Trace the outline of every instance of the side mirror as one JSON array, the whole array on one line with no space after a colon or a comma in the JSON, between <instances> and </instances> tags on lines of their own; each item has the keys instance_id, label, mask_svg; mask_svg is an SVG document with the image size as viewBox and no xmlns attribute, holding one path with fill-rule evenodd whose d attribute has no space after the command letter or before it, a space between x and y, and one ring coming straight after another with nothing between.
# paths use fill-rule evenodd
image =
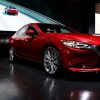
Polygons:
<instances>
[{"instance_id":1,"label":"side mirror","mask_svg":"<svg viewBox=\"0 0 100 100\"><path fill-rule=\"evenodd\" d=\"M30 29L26 31L26 34L29 35L33 36L35 33L35 31L31 29Z\"/></svg>"}]
</instances>

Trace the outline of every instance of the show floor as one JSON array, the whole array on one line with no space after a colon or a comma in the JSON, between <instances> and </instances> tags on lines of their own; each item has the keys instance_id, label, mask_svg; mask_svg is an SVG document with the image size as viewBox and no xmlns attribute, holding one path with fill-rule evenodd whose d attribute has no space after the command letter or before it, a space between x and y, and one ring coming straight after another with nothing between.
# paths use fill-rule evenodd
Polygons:
<instances>
[{"instance_id":1,"label":"show floor","mask_svg":"<svg viewBox=\"0 0 100 100\"><path fill-rule=\"evenodd\" d=\"M41 65L29 61L23 60L21 59L14 63L13 64L8 61L8 57L6 55L5 57L1 56L0 59L0 100L100 100L100 74L92 73L83 74L75 73L67 73L67 71L64 71L61 75L54 77L52 77L46 74L43 70Z\"/></svg>"}]
</instances>

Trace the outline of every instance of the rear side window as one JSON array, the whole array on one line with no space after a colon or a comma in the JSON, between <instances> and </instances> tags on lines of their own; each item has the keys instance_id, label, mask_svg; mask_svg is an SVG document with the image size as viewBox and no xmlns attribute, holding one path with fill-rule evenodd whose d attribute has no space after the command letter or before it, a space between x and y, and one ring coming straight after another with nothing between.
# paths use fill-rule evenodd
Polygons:
<instances>
[{"instance_id":1,"label":"rear side window","mask_svg":"<svg viewBox=\"0 0 100 100\"><path fill-rule=\"evenodd\" d=\"M14 35L19 36L25 36L26 35L26 31L28 28L28 26L26 26L22 27L19 31L16 31L18 32Z\"/></svg>"},{"instance_id":2,"label":"rear side window","mask_svg":"<svg viewBox=\"0 0 100 100\"><path fill-rule=\"evenodd\" d=\"M70 33L70 31L66 29L62 28L60 28L61 33Z\"/></svg>"}]
</instances>

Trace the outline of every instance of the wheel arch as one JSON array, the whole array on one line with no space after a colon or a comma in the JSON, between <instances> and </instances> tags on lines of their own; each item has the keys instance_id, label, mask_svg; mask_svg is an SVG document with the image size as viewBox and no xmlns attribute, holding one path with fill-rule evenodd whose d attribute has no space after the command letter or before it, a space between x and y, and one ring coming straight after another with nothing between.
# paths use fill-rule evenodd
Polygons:
<instances>
[{"instance_id":1,"label":"wheel arch","mask_svg":"<svg viewBox=\"0 0 100 100\"><path fill-rule=\"evenodd\" d=\"M8 46L9 50L12 46L12 43L9 42Z\"/></svg>"},{"instance_id":2,"label":"wheel arch","mask_svg":"<svg viewBox=\"0 0 100 100\"><path fill-rule=\"evenodd\" d=\"M60 48L52 44L46 44L43 49L42 52L42 57L43 59L43 55L46 48L51 47L55 48L58 52L60 57L61 62L61 66L64 66L62 65L63 61L62 55L60 51Z\"/></svg>"},{"instance_id":3,"label":"wheel arch","mask_svg":"<svg viewBox=\"0 0 100 100\"><path fill-rule=\"evenodd\" d=\"M58 47L52 44L46 44L43 48L42 52L42 56L43 56L44 50L49 47L51 47L55 48L59 53L60 49Z\"/></svg>"}]
</instances>

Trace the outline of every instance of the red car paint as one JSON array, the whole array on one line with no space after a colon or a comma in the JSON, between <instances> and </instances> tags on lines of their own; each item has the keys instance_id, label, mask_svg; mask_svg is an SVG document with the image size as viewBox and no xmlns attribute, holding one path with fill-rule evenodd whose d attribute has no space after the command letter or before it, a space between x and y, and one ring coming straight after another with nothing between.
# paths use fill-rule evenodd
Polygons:
<instances>
[{"instance_id":1,"label":"red car paint","mask_svg":"<svg viewBox=\"0 0 100 100\"><path fill-rule=\"evenodd\" d=\"M72 71L81 72L93 72L100 71L100 36L98 36L90 34L82 34L76 31L73 31L65 34L61 33L47 33L42 30L41 29L39 25L48 25L50 24L33 23L23 26L25 27L30 26L34 27L38 34L37 36L33 37L28 35L18 36L17 33L18 35L21 31L20 30L13 35L9 40L11 46L14 48L15 52L16 55L21 57L28 58L35 61L42 62L43 60L43 53L46 46L52 46L56 48L59 53L62 67ZM65 41L63 40L68 41L73 41L85 43L89 45L90 45L91 48L90 49L82 48L75 48L64 45L61 41Z\"/></svg>"},{"instance_id":2,"label":"red car paint","mask_svg":"<svg viewBox=\"0 0 100 100\"><path fill-rule=\"evenodd\" d=\"M18 16L18 11L16 10L9 9L11 10L7 10L7 13L12 14L17 14Z\"/></svg>"},{"instance_id":3,"label":"red car paint","mask_svg":"<svg viewBox=\"0 0 100 100\"><path fill-rule=\"evenodd\" d=\"M10 14L18 15L18 10L12 6L7 7L5 9L5 13Z\"/></svg>"}]
</instances>

